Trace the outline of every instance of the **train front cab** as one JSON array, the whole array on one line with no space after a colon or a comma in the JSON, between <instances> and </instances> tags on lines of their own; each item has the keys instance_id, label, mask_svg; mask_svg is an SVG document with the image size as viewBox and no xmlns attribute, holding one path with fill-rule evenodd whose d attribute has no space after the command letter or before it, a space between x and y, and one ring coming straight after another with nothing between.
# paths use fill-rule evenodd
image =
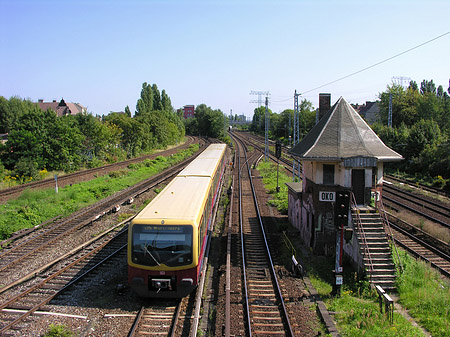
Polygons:
<instances>
[{"instance_id":1,"label":"train front cab","mask_svg":"<svg viewBox=\"0 0 450 337\"><path fill-rule=\"evenodd\" d=\"M166 298L181 297L185 296L194 290L198 282L199 272L198 255L196 249L191 248L197 246L196 239L197 235L196 227L191 225L166 225L132 224L129 236L129 243L131 246L128 252L128 280L131 287L141 297L162 297ZM146 242L160 242L161 247L153 247L159 250L149 251L153 248L147 248ZM165 242L171 242L171 247L168 251L161 250Z\"/></svg>"}]
</instances>

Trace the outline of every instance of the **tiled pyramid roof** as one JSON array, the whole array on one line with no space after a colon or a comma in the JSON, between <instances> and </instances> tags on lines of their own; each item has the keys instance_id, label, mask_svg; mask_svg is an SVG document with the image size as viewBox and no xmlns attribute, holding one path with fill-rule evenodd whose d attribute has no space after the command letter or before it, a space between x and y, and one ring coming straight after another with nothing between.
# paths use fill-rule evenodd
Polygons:
<instances>
[{"instance_id":1,"label":"tiled pyramid roof","mask_svg":"<svg viewBox=\"0 0 450 337\"><path fill-rule=\"evenodd\" d=\"M380 161L397 161L403 159L402 156L385 145L370 127L344 98L341 97L334 105L309 132L302 141L292 148L289 153L294 156L303 159L322 161L340 161L349 158L356 157L375 158Z\"/></svg>"}]
</instances>

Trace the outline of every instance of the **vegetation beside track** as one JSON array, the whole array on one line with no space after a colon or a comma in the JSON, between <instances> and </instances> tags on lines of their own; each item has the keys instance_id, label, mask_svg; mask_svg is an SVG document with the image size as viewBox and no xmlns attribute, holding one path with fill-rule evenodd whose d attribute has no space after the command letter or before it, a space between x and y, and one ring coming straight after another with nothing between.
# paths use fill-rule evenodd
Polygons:
<instances>
[{"instance_id":1,"label":"vegetation beside track","mask_svg":"<svg viewBox=\"0 0 450 337\"><path fill-rule=\"evenodd\" d=\"M432 336L448 336L450 329L450 283L448 279L442 278L440 274L423 261L415 259L403 250L400 250L400 257L405 271L397 277L397 288L402 306L408 309L410 315L414 317L417 322L431 333Z\"/></svg>"},{"instance_id":2,"label":"vegetation beside track","mask_svg":"<svg viewBox=\"0 0 450 337\"><path fill-rule=\"evenodd\" d=\"M384 313L380 313L377 293L372 289L367 281L358 277L348 261L344 267L344 282L340 298L332 295L334 261L333 257L317 256L311 256L307 253L301 253L303 244L300 239L298 231L289 224L283 223L278 226L280 231L288 229L289 237L297 250L299 260L305 265L309 278L330 311L335 313L334 317L338 328L342 336L397 336L401 335L410 336L422 336L423 334L420 328L414 327L406 318L395 310L392 325ZM409 311L411 316L434 336L445 336L450 330L450 283L441 279L438 274L427 265L403 252L401 256L405 270L397 279L400 304ZM258 169L263 178L263 182L275 201L270 201L275 205L282 205L279 209L282 213L287 207L287 190L283 191L282 186L293 179L283 174L279 176L280 193L276 193L276 164L259 163ZM283 259L288 267L290 262L289 251Z\"/></svg>"},{"instance_id":3,"label":"vegetation beside track","mask_svg":"<svg viewBox=\"0 0 450 337\"><path fill-rule=\"evenodd\" d=\"M66 326L62 325L57 325L51 324L48 330L43 337L70 337L75 336L75 333L67 328Z\"/></svg>"},{"instance_id":4,"label":"vegetation beside track","mask_svg":"<svg viewBox=\"0 0 450 337\"><path fill-rule=\"evenodd\" d=\"M66 216L101 199L109 196L119 191L135 184L154 175L194 154L198 149L198 144L189 146L189 149L180 151L176 154L168 157L159 156L153 160L146 160L138 164L132 164L126 169L114 172L107 175L59 189L57 195L54 188L39 190L26 190L19 198L9 200L6 204L0 205L0 240L6 239L13 233L24 228L30 228L56 216L61 215Z\"/></svg>"},{"instance_id":5,"label":"vegetation beside track","mask_svg":"<svg viewBox=\"0 0 450 337\"><path fill-rule=\"evenodd\" d=\"M287 214L288 210L288 189L285 183L292 181L292 178L283 173L281 165L280 166L278 174L278 180L279 192L276 191L277 185L277 168L275 164L266 162L260 162L258 166L258 170L263 178L263 182L268 192L272 197L270 201L270 204L275 207L283 214Z\"/></svg>"}]
</instances>

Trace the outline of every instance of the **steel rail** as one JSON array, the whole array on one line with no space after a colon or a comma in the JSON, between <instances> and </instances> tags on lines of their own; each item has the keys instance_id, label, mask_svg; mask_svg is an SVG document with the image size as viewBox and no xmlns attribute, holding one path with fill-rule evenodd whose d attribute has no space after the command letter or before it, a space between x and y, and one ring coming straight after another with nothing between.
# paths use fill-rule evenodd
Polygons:
<instances>
[{"instance_id":1,"label":"steel rail","mask_svg":"<svg viewBox=\"0 0 450 337\"><path fill-rule=\"evenodd\" d=\"M249 337L253 336L252 335L251 323L249 306L248 299L247 277L245 267L246 263L244 251L245 251L244 242L244 235L242 213L243 215L242 206L242 170L244 163L241 167L241 155L239 149L238 164L238 174L239 180L238 178L239 198L239 213L240 235L241 246L242 258L243 272L244 290L244 294L245 308L247 320L246 319L248 332ZM244 150L243 152L246 160L246 151ZM241 145L244 149L244 146L241 142ZM239 140L235 137L236 141Z\"/></svg>"},{"instance_id":2,"label":"steel rail","mask_svg":"<svg viewBox=\"0 0 450 337\"><path fill-rule=\"evenodd\" d=\"M408 201L419 206L420 208L429 210L436 213L446 217L450 217L450 208L445 206L440 205L434 202L422 197L415 195L396 187L388 185L383 185L383 196L385 196L385 192Z\"/></svg>"},{"instance_id":3,"label":"steel rail","mask_svg":"<svg viewBox=\"0 0 450 337\"><path fill-rule=\"evenodd\" d=\"M406 250L411 254L416 257L421 259L428 263L433 267L439 271L440 273L448 278L450 278L450 272L444 269L428 258L418 252L400 240L394 237L393 236L393 240L395 240L397 244ZM405 231L400 232L405 235L407 235ZM412 239L415 240L417 239Z\"/></svg>"},{"instance_id":4,"label":"steel rail","mask_svg":"<svg viewBox=\"0 0 450 337\"><path fill-rule=\"evenodd\" d=\"M432 187L418 183L405 179L398 178L393 176L394 175L385 174L384 176L388 182L390 180L394 181L412 186L415 188L419 188L423 190L441 195L443 195L447 197L450 197L450 192L444 191L444 190Z\"/></svg>"},{"instance_id":5,"label":"steel rail","mask_svg":"<svg viewBox=\"0 0 450 337\"><path fill-rule=\"evenodd\" d=\"M410 211L417 214L422 216L427 219L440 224L445 227L450 228L450 224L435 218L421 211L415 209L401 202L385 196L383 194L382 198L387 201L393 203Z\"/></svg>"},{"instance_id":6,"label":"steel rail","mask_svg":"<svg viewBox=\"0 0 450 337\"><path fill-rule=\"evenodd\" d=\"M126 337L133 337L139 335L139 325L143 319L146 310L152 309L152 307L148 307L142 306L136 315L135 319ZM182 303L181 299L176 299L176 309L174 312L173 318L170 325L168 336L173 337L175 336L176 328L177 323L180 318L181 307L181 303ZM158 304L163 302L165 300L161 299L155 304L153 304L153 307L158 307Z\"/></svg>"},{"instance_id":7,"label":"steel rail","mask_svg":"<svg viewBox=\"0 0 450 337\"><path fill-rule=\"evenodd\" d=\"M429 251L445 261L450 262L450 256L445 252L435 246L432 245L421 239L416 235L415 235L401 227L397 224L390 221L390 223L394 230L407 237ZM444 269L421 254L413 250L413 248L409 247L399 239L395 238L393 234L390 235L396 242L400 242L401 246L409 251L415 255L430 263L444 275L450 278L450 272ZM389 217L394 219L399 220L399 219L390 213L386 212ZM427 234L421 233L422 235ZM415 226L409 225L413 227Z\"/></svg>"},{"instance_id":8,"label":"steel rail","mask_svg":"<svg viewBox=\"0 0 450 337\"><path fill-rule=\"evenodd\" d=\"M144 313L145 309L145 308L143 305L137 314L135 319L129 332L127 336L130 337L134 337L137 331L138 326Z\"/></svg>"},{"instance_id":9,"label":"steel rail","mask_svg":"<svg viewBox=\"0 0 450 337\"><path fill-rule=\"evenodd\" d=\"M283 309L281 314L284 314L287 325L289 336L294 336L294 335L284 301L279 284L277 279L273 261L271 255L266 236L261 215L255 190L253 183L252 176L249 169L249 174L255 206L257 210L258 219L261 229L266 249L270 263L270 267L274 282L275 282L277 293ZM247 166L248 168L248 163Z\"/></svg>"},{"instance_id":10,"label":"steel rail","mask_svg":"<svg viewBox=\"0 0 450 337\"><path fill-rule=\"evenodd\" d=\"M58 271L52 274L36 285L10 299L6 302L0 305L0 309L4 309L9 305L29 294L33 291L39 289L50 281L69 270L76 265L97 253L115 239L124 234L126 239L126 230L123 230L110 240L98 246ZM78 281L89 273L127 247L127 244L121 246L102 260L101 263L97 263L94 267L89 269L88 272L82 274L82 276L72 280L61 288L55 290L55 292L46 296L26 312L4 326L0 330L0 335L30 315L42 306L50 301L68 287Z\"/></svg>"},{"instance_id":11,"label":"steel rail","mask_svg":"<svg viewBox=\"0 0 450 337\"><path fill-rule=\"evenodd\" d=\"M240 218L241 238L241 244L243 264L244 286L245 300L246 304L248 331L250 337L252 334L251 322L248 298L248 294L246 276L245 247L242 214L242 171L244 166L246 166L252 193L253 200L258 219L258 221L265 248L265 252L269 262L270 271L274 285L275 295L281 305L281 310L279 307L278 309L284 321L285 330L289 336L294 336L292 328L284 301L274 268L265 232L263 223L260 212L250 169L249 160L247 157L246 151L243 152L246 160L244 164L240 166L239 177L240 181L239 186L240 190L239 197ZM241 139L236 138L241 143L244 148L245 145Z\"/></svg>"},{"instance_id":12,"label":"steel rail","mask_svg":"<svg viewBox=\"0 0 450 337\"><path fill-rule=\"evenodd\" d=\"M0 294L8 290L13 287L18 285L32 278L50 268L54 265L62 260L72 256L93 243L105 237L134 218L134 215L121 222L100 234L92 239L80 245L69 252L59 257L45 265L29 273L23 277L8 285L0 288Z\"/></svg>"}]
</instances>

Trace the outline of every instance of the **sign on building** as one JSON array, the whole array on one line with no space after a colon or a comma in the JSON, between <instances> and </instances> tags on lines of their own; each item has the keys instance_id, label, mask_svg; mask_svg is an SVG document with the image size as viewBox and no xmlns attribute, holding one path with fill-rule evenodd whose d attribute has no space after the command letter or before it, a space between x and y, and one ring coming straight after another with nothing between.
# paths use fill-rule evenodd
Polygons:
<instances>
[{"instance_id":1,"label":"sign on building","mask_svg":"<svg viewBox=\"0 0 450 337\"><path fill-rule=\"evenodd\" d=\"M334 202L336 199L336 192L333 192L319 191L319 201L332 202Z\"/></svg>"}]
</instances>

